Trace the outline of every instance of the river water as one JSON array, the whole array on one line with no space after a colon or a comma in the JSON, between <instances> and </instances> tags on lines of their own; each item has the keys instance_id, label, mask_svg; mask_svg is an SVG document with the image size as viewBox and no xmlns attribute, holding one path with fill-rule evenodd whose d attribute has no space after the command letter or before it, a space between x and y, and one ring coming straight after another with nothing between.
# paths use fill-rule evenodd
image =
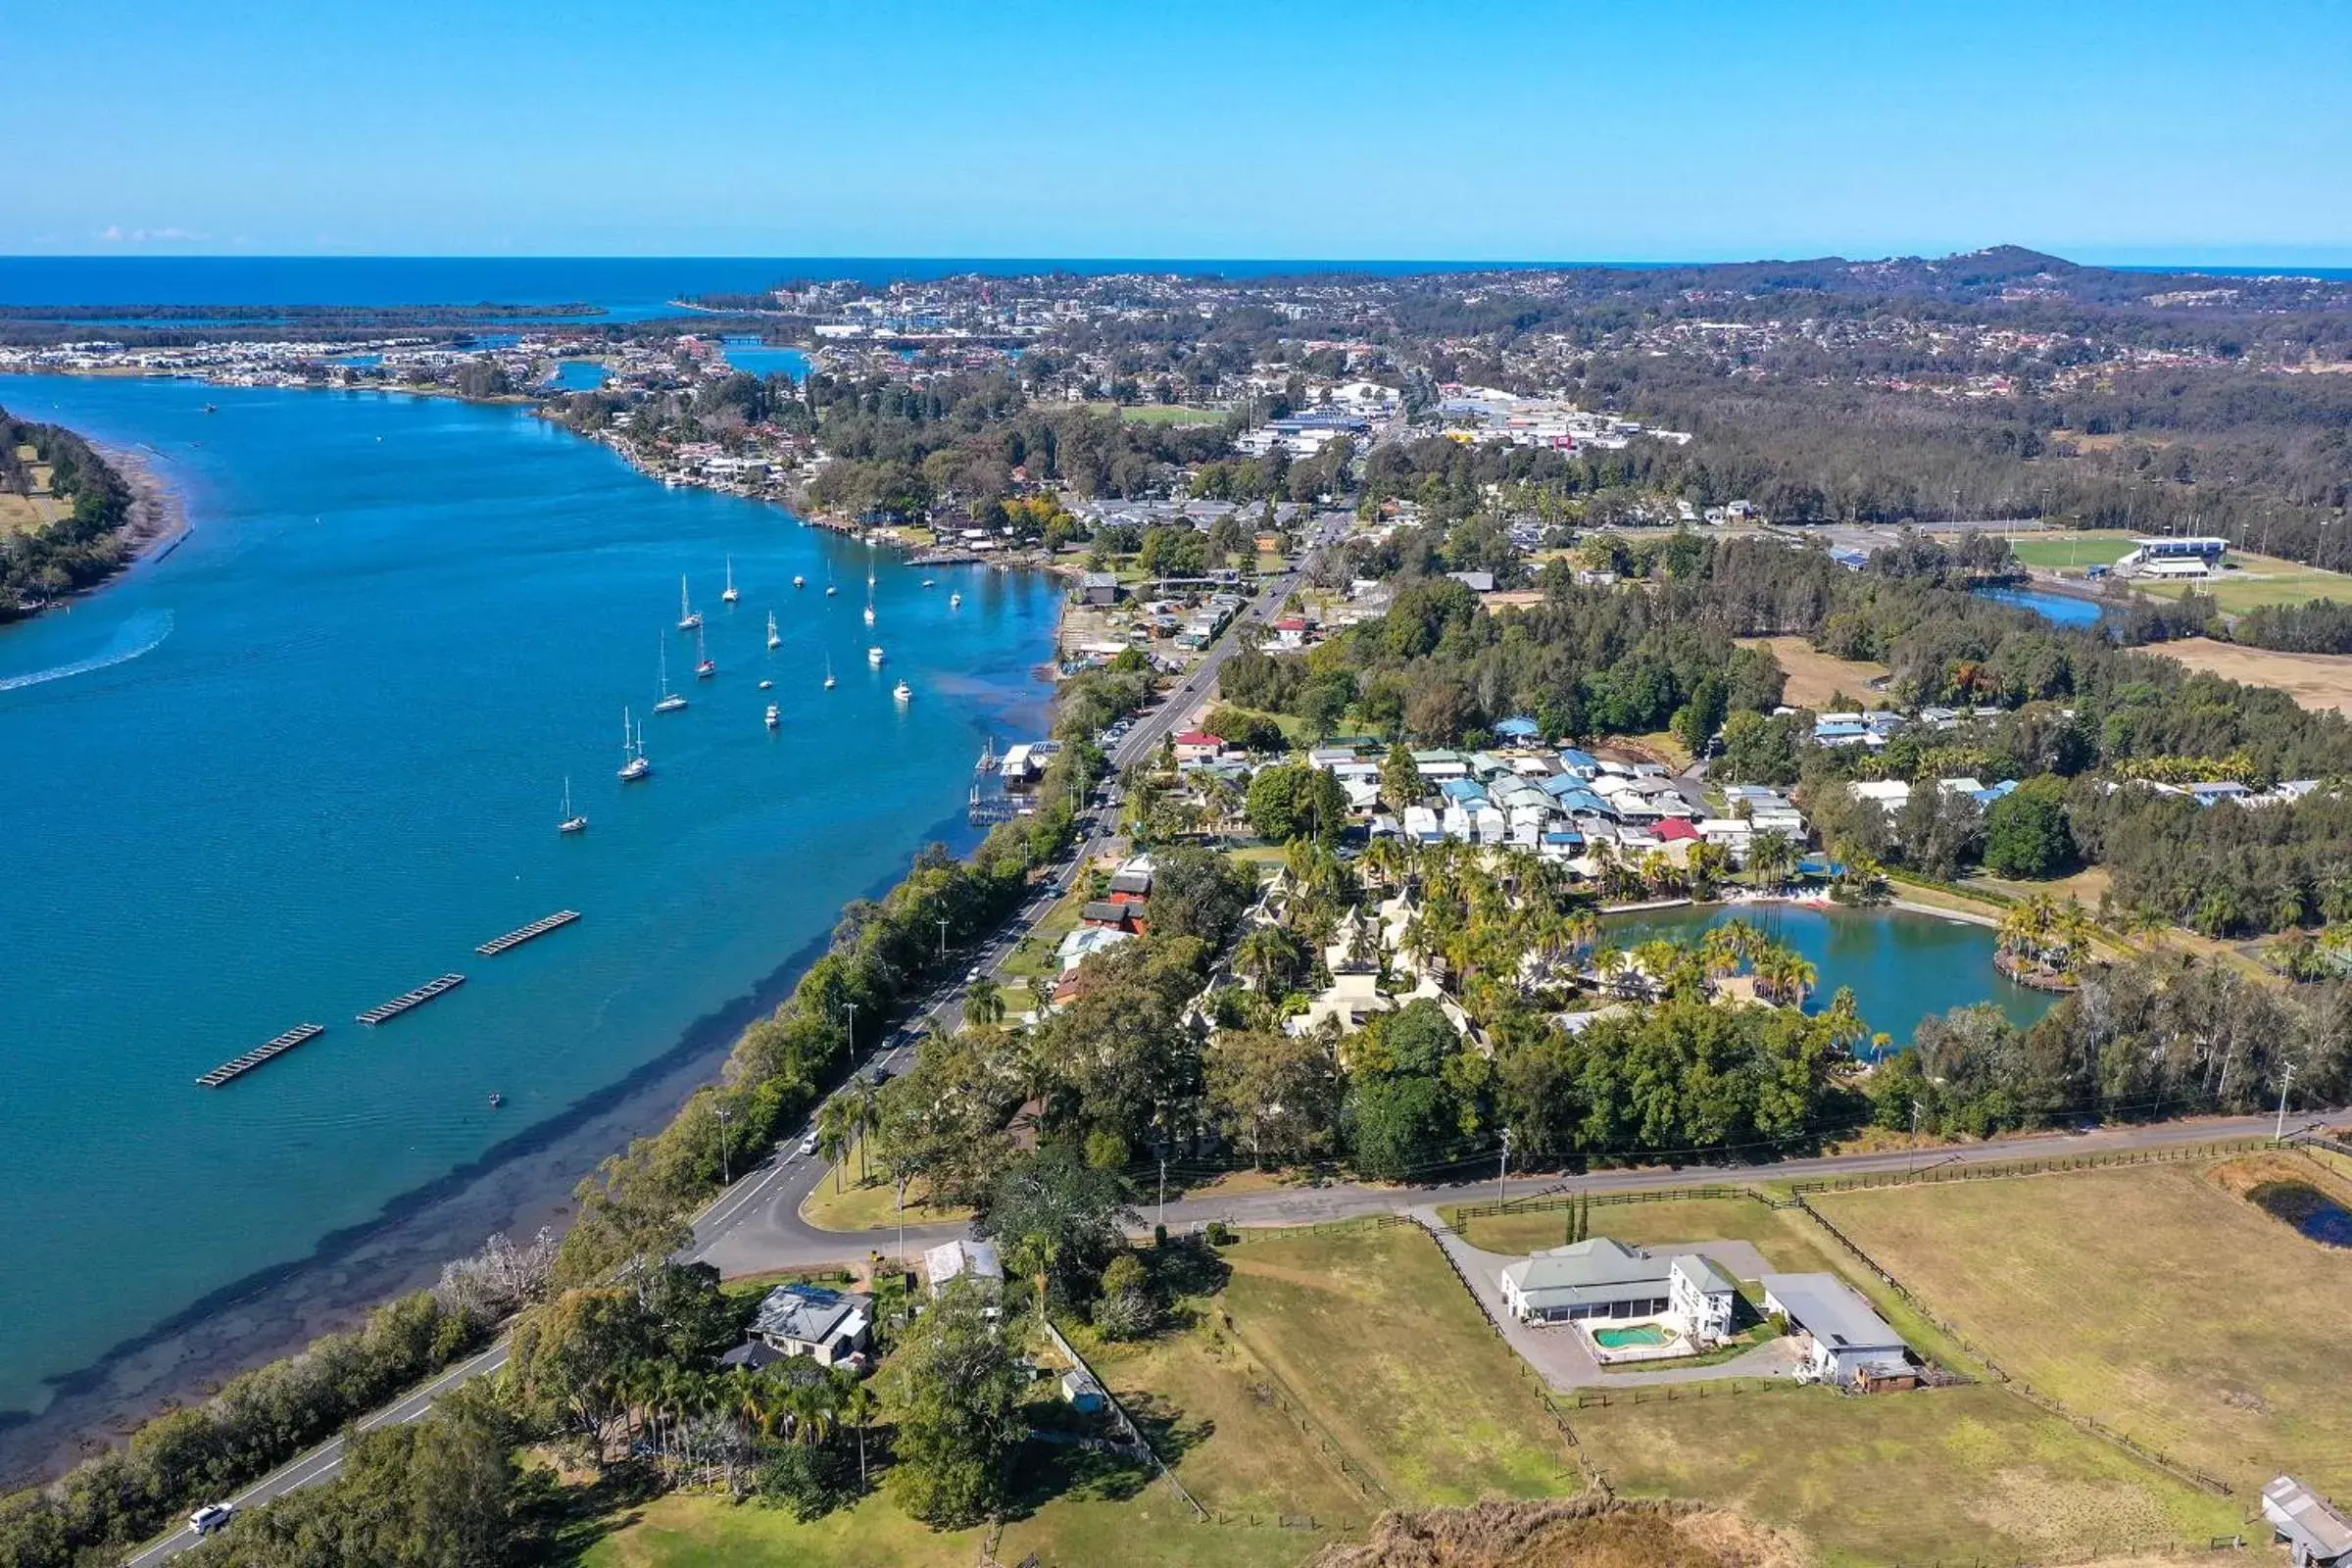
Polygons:
<instances>
[{"instance_id":1,"label":"river water","mask_svg":"<svg viewBox=\"0 0 2352 1568\"><path fill-rule=\"evenodd\" d=\"M1840 986L1852 988L1860 1014L1872 1031L1888 1034L1893 1048L1908 1047L1921 1019L1959 1006L1989 1000L2018 1025L2031 1024L2053 1004L2055 997L2016 985L1993 967L1993 931L1975 924L1889 908L1826 908L1779 903L1733 906L1692 906L1605 919L1601 941L1627 950L1654 938L1689 943L1706 929L1739 917L1814 963L1820 982L1806 1007L1819 1011Z\"/></svg>"},{"instance_id":2,"label":"river water","mask_svg":"<svg viewBox=\"0 0 2352 1568\"><path fill-rule=\"evenodd\" d=\"M848 900L894 880L923 841L970 842L960 808L983 741L1038 732L1059 594L1040 577L985 570L909 569L758 503L652 484L608 452L519 411L387 394L222 389L149 379L0 378L0 404L143 453L187 497L195 531L175 550L72 609L0 631L0 838L10 861L0 907L0 1152L11 1189L0 1219L0 1411L41 1409L62 1375L151 1394L171 1385L153 1330L203 1298L302 1260L465 1170L490 1201L415 1242L416 1259L479 1244L479 1215L558 1199L621 1133L657 1124L756 1001L772 1001ZM204 1353L249 1360L302 1327L262 1292ZM305 1020L327 1033L223 1089L196 1088L197 1074ZM468 976L458 991L371 1031L353 1014L448 970ZM677 632L680 573L690 573L719 675L694 679L695 638ZM474 945L566 906L579 923L495 959ZM653 1102L615 1109L612 1086L677 1053L693 1043ZM623 704L643 721L655 778L619 784ZM660 648L692 709L651 718ZM573 1126L592 1102L605 1120L554 1153L530 1130ZM329 1250L348 1303L376 1288L346 1250ZM556 833L566 774L587 834ZM859 623L869 558L877 569L875 632ZM718 601L729 554L743 602ZM762 647L771 608L785 646Z\"/></svg>"}]
</instances>

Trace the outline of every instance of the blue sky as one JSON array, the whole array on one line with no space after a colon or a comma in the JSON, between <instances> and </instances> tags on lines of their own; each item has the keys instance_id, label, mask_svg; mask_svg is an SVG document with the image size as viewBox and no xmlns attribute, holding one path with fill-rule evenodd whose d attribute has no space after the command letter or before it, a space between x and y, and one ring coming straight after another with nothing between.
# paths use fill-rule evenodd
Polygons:
<instances>
[{"instance_id":1,"label":"blue sky","mask_svg":"<svg viewBox=\"0 0 2352 1568\"><path fill-rule=\"evenodd\" d=\"M0 105L0 252L1244 257L1590 260L1936 253L2013 241L2090 261L2352 264L2352 5L2272 0L2253 5L1778 3L1349 4L809 3L251 3L0 0L12 69Z\"/></svg>"}]
</instances>

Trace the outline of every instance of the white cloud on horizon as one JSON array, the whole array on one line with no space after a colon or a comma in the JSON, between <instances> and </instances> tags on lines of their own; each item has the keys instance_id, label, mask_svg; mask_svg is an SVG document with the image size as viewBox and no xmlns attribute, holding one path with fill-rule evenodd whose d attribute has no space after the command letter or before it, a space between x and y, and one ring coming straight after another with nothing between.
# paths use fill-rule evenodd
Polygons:
<instances>
[{"instance_id":1,"label":"white cloud on horizon","mask_svg":"<svg viewBox=\"0 0 2352 1568\"><path fill-rule=\"evenodd\" d=\"M111 224L95 233L94 237L102 242L120 244L195 242L210 239L209 234L176 226L144 227Z\"/></svg>"}]
</instances>

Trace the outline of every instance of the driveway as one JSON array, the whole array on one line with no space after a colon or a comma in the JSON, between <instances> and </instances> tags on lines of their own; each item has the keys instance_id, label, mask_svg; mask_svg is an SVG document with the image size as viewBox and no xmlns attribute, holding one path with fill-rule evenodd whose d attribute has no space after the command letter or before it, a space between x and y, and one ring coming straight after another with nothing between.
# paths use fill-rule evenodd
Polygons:
<instances>
[{"instance_id":1,"label":"driveway","mask_svg":"<svg viewBox=\"0 0 2352 1568\"><path fill-rule=\"evenodd\" d=\"M1772 1339L1728 1360L1700 1366L1656 1366L1621 1372L1606 1371L1596 1362L1582 1335L1568 1325L1543 1326L1523 1323L1509 1313L1500 1295L1499 1270L1520 1258L1476 1249L1444 1224L1434 1206L1422 1205L1411 1211L1414 1218L1428 1229L1468 1280L1483 1309L1511 1346L1552 1390L1561 1393L1720 1380L1738 1377L1793 1377L1802 1357L1792 1339ZM1754 1245L1737 1240L1693 1243L1684 1250L1703 1254L1738 1278L1753 1280L1768 1271L1768 1265Z\"/></svg>"}]
</instances>

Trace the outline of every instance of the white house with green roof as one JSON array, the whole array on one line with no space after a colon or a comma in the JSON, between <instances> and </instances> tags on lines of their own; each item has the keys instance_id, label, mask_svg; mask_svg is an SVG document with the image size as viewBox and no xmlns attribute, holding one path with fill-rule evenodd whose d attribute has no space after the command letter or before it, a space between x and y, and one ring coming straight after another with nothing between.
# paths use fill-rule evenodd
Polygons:
<instances>
[{"instance_id":1,"label":"white house with green roof","mask_svg":"<svg viewBox=\"0 0 2352 1568\"><path fill-rule=\"evenodd\" d=\"M1602 1236L1533 1254L1500 1270L1499 1285L1506 1305L1521 1321L1532 1323L1580 1322L1598 1319L1662 1321L1695 1343L1728 1338L1736 1311L1737 1282L1715 1262L1693 1251L1660 1255Z\"/></svg>"}]
</instances>

